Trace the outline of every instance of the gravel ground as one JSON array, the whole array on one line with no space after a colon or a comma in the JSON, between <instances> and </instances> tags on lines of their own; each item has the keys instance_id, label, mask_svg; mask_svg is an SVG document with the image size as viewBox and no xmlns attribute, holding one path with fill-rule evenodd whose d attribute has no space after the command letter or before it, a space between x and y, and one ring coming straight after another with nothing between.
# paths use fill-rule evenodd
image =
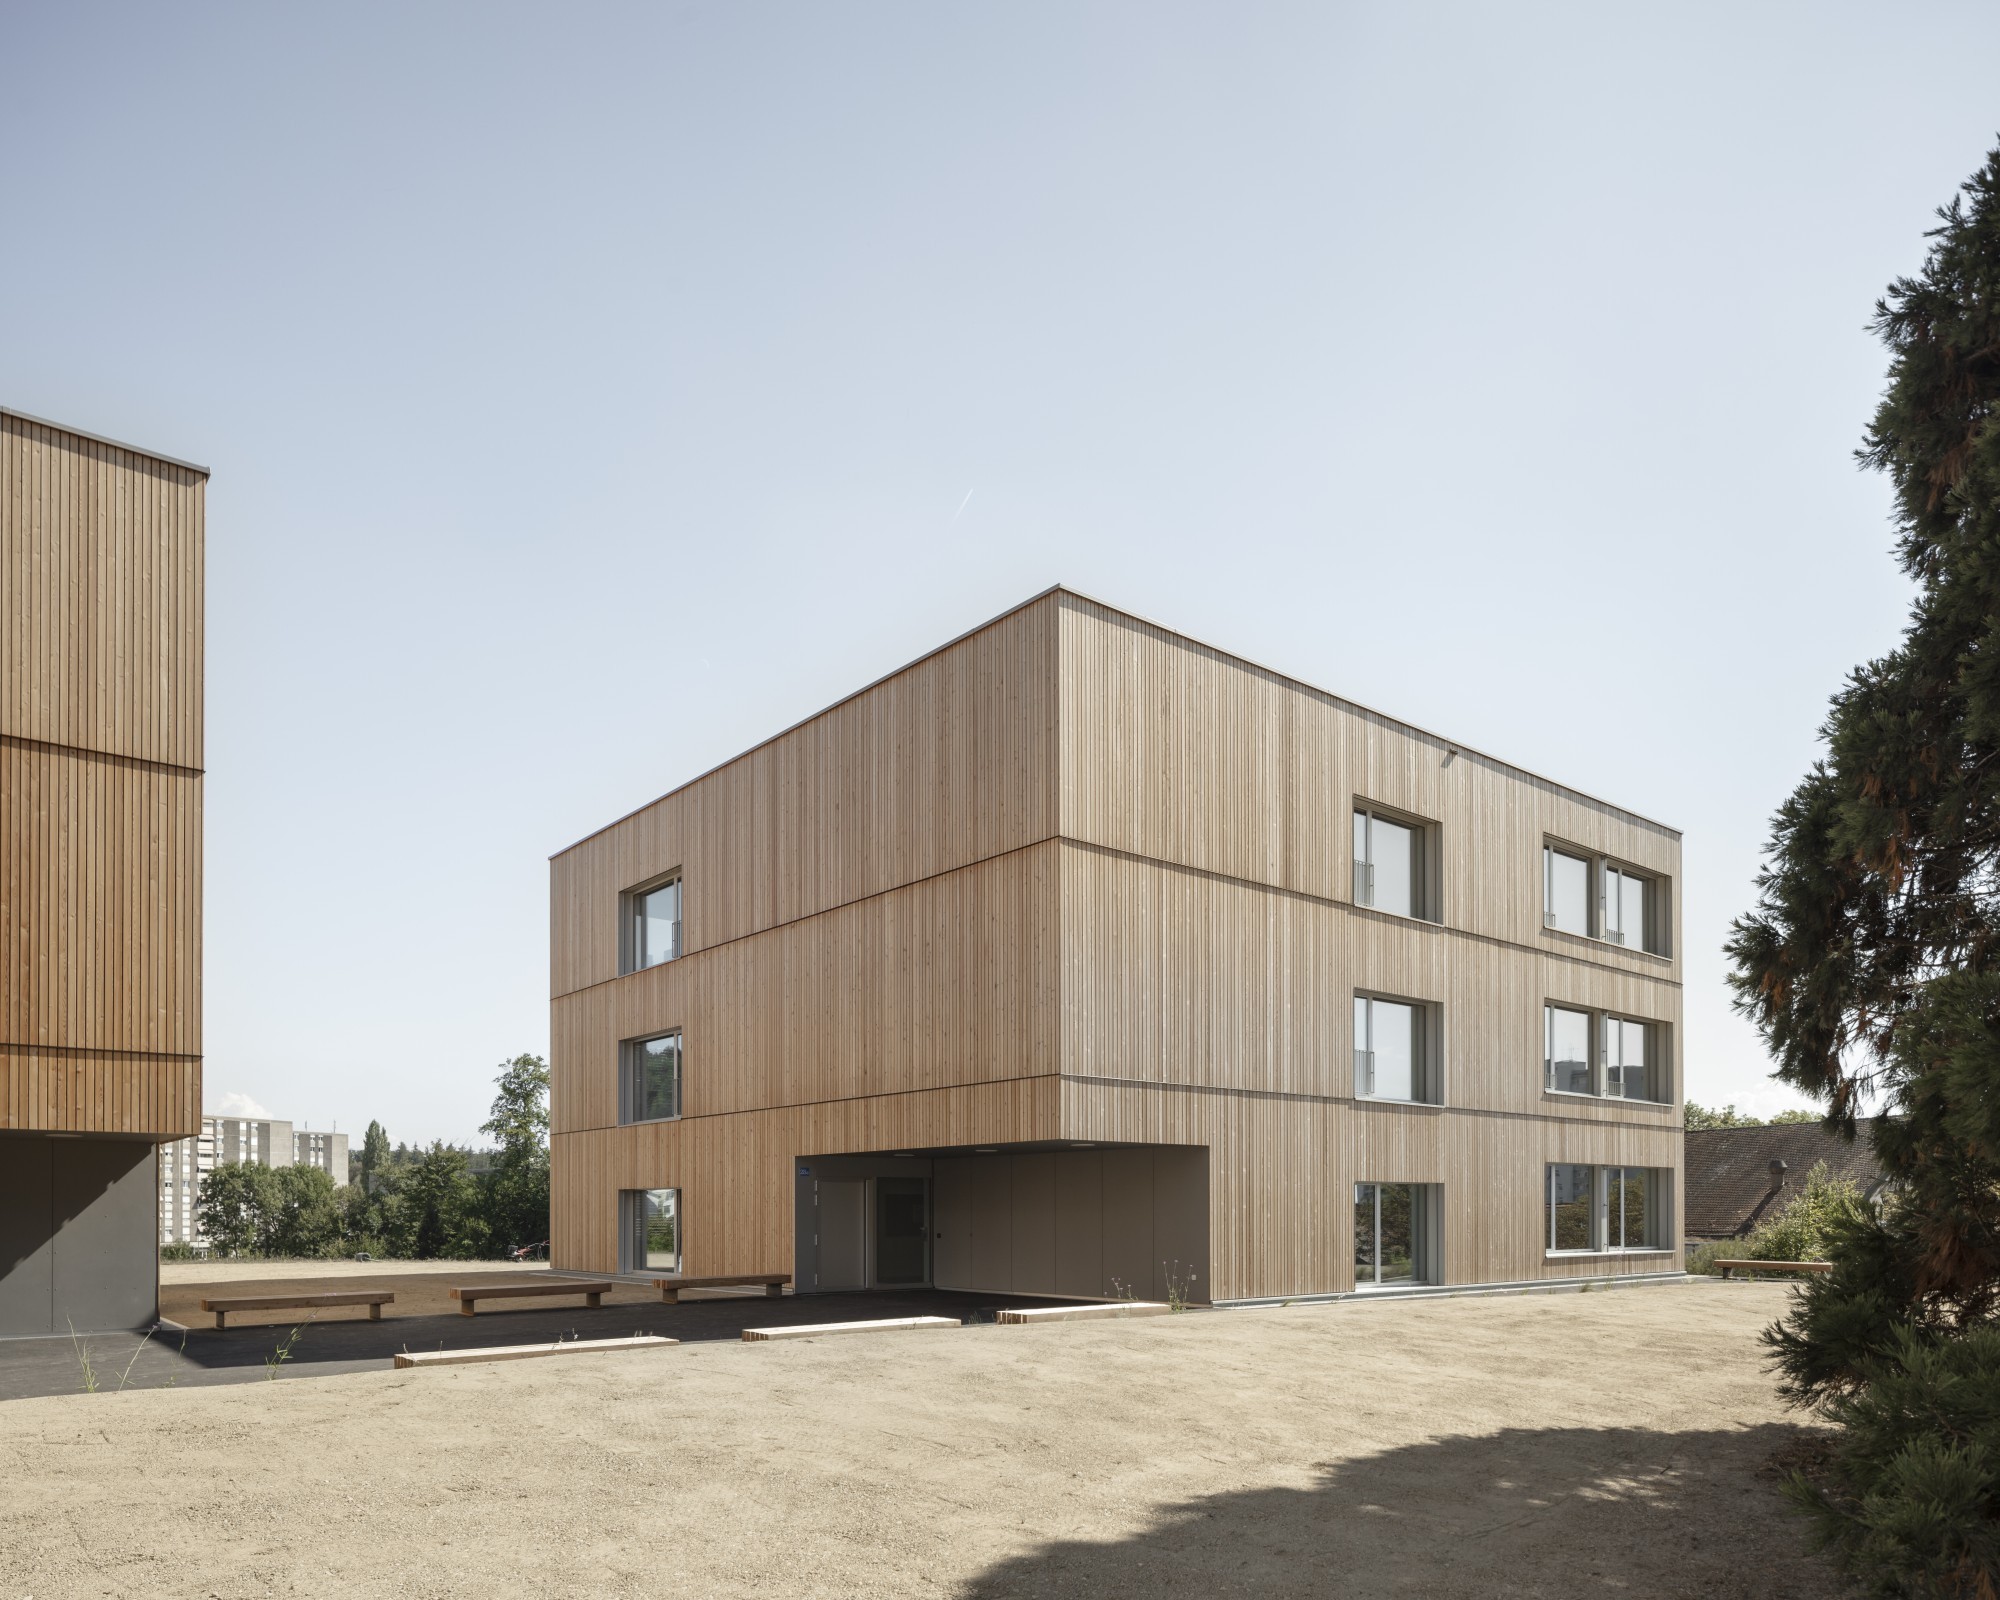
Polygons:
<instances>
[{"instance_id":1,"label":"gravel ground","mask_svg":"<svg viewBox=\"0 0 2000 1600\"><path fill-rule=\"evenodd\" d=\"M1778 1600L1843 1593L1781 1506L1767 1462L1800 1428L1775 1402L1754 1335L1784 1307L1783 1285L1698 1282L1607 1293L1351 1303L1074 1325L883 1334L784 1344L691 1344L668 1350L257 1384L18 1400L0 1407L0 1600L81 1596L1073 1596L1739 1596Z\"/></svg>"}]
</instances>

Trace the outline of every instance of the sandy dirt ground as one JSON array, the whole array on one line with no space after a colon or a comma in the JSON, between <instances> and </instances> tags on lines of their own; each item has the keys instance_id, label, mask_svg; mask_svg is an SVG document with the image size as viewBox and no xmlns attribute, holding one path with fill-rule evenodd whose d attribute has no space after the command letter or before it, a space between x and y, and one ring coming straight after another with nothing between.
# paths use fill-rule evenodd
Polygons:
<instances>
[{"instance_id":1,"label":"sandy dirt ground","mask_svg":"<svg viewBox=\"0 0 2000 1600\"><path fill-rule=\"evenodd\" d=\"M772 1344L690 1344L664 1350L207 1388L17 1400L0 1406L0 1600L98 1596L952 1596L1458 1596L1813 1597L1843 1594L1780 1503L1768 1460L1801 1431L1774 1399L1755 1334L1784 1307L1783 1285L1698 1282L1607 1293L1353 1303L1040 1327L985 1327Z\"/></svg>"}]
</instances>

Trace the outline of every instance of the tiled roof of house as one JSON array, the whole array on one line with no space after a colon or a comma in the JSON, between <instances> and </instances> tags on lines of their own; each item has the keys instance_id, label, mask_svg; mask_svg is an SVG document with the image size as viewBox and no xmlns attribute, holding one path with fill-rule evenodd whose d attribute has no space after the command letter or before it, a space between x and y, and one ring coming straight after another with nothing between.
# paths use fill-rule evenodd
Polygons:
<instances>
[{"instance_id":1,"label":"tiled roof of house","mask_svg":"<svg viewBox=\"0 0 2000 1600\"><path fill-rule=\"evenodd\" d=\"M1813 1165L1825 1161L1832 1176L1853 1183L1866 1198L1873 1198L1885 1180L1869 1139L1871 1123L1863 1120L1852 1143L1829 1134L1817 1123L1689 1130L1685 1137L1685 1234L1691 1238L1731 1238L1744 1236L1776 1215L1796 1196ZM1784 1162L1782 1175L1774 1175L1771 1163Z\"/></svg>"}]
</instances>

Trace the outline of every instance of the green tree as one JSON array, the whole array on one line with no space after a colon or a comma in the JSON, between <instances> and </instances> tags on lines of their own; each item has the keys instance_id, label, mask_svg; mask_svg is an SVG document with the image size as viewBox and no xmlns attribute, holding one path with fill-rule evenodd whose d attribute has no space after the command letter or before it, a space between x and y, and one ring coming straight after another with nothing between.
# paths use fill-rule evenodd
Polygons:
<instances>
[{"instance_id":1,"label":"green tree","mask_svg":"<svg viewBox=\"0 0 2000 1600\"><path fill-rule=\"evenodd\" d=\"M494 1245L504 1248L516 1248L540 1243L549 1239L550 1193L548 1091L550 1074L544 1058L526 1053L502 1064L490 1115L480 1131L498 1140L498 1150L483 1180L488 1221Z\"/></svg>"},{"instance_id":2,"label":"green tree","mask_svg":"<svg viewBox=\"0 0 2000 1600\"><path fill-rule=\"evenodd\" d=\"M1779 1112L1768 1119L1769 1125L1791 1125L1817 1123L1822 1120L1818 1113L1805 1108L1791 1108Z\"/></svg>"},{"instance_id":3,"label":"green tree","mask_svg":"<svg viewBox=\"0 0 2000 1600\"><path fill-rule=\"evenodd\" d=\"M386 1173L390 1156L390 1148L386 1133L379 1121L371 1121L364 1136L359 1166L359 1178L361 1186L367 1193L373 1194L380 1178Z\"/></svg>"},{"instance_id":4,"label":"green tree","mask_svg":"<svg viewBox=\"0 0 2000 1600\"><path fill-rule=\"evenodd\" d=\"M482 1210L480 1189L468 1170L465 1151L438 1141L414 1160L398 1184L387 1219L393 1253L418 1259L471 1259L484 1254L489 1232Z\"/></svg>"},{"instance_id":5,"label":"green tree","mask_svg":"<svg viewBox=\"0 0 2000 1600\"><path fill-rule=\"evenodd\" d=\"M1684 1103L1685 1128L1689 1130L1755 1126L1760 1125L1756 1118L1738 1112L1732 1103L1718 1109L1705 1107L1691 1100Z\"/></svg>"},{"instance_id":6,"label":"green tree","mask_svg":"<svg viewBox=\"0 0 2000 1600\"><path fill-rule=\"evenodd\" d=\"M1754 913L1737 921L1728 948L1739 1007L1761 1027L1782 1079L1826 1107L1828 1125L1850 1139L1870 1099L1896 1115L1874 1121L1869 1135L1899 1197L1882 1211L1833 1222L1825 1252L1834 1270L1804 1286L1788 1316L1768 1334L1790 1398L1850 1419L1892 1371L1907 1385L1984 1361L2000 1300L2000 148L1941 213L1921 274L1894 282L1873 320L1891 355L1889 382L1859 457L1892 483L1900 564L1917 589L1911 620L1897 649L1857 669L1831 704L1822 756L1777 814ZM1993 1593L1999 1581L1973 1528L1924 1520L1946 1492L1935 1451L1972 1463L1977 1513L1988 1530L2000 1516L2000 1434L1991 1415L1953 1409L1964 1387L1927 1397L1928 1418L1895 1444L1900 1464L1871 1458L1890 1435L1853 1427L1836 1450L1833 1481L1812 1500L1852 1569L1905 1574L1889 1592ZM1954 1587L1921 1589L1923 1571L1955 1571ZM1970 1339L1946 1362L1917 1357Z\"/></svg>"},{"instance_id":7,"label":"green tree","mask_svg":"<svg viewBox=\"0 0 2000 1600\"><path fill-rule=\"evenodd\" d=\"M202 1177L197 1203L197 1223L213 1254L223 1257L272 1253L272 1218L277 1208L276 1183L273 1169L257 1163L225 1163Z\"/></svg>"},{"instance_id":8,"label":"green tree","mask_svg":"<svg viewBox=\"0 0 2000 1600\"><path fill-rule=\"evenodd\" d=\"M321 1168L306 1164L272 1169L266 1193L266 1253L284 1257L315 1258L337 1254L342 1242L342 1211L331 1177Z\"/></svg>"}]
</instances>

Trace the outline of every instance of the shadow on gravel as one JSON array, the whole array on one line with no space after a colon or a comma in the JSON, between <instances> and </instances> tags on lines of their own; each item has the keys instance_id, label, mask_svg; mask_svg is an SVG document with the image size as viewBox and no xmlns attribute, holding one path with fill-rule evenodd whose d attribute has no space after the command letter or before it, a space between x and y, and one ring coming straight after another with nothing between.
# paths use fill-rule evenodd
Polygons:
<instances>
[{"instance_id":1,"label":"shadow on gravel","mask_svg":"<svg viewBox=\"0 0 2000 1600\"><path fill-rule=\"evenodd\" d=\"M1379 1596L1500 1600L1591 1595L1716 1600L1827 1600L1850 1593L1829 1565L1810 1552L1802 1523L1781 1501L1771 1459L1808 1431L1782 1423L1685 1433L1559 1427L1440 1439L1320 1467L1310 1487L1224 1491L1165 1508L1133 1537L1106 1542L1062 1540L996 1564L958 1592L967 1600L1020 1600L1024 1597L1308 1596L1358 1600Z\"/></svg>"},{"instance_id":2,"label":"shadow on gravel","mask_svg":"<svg viewBox=\"0 0 2000 1600\"><path fill-rule=\"evenodd\" d=\"M739 1339L744 1328L927 1315L956 1317L969 1324L990 1323L1000 1307L1055 1304L1030 1297L1005 1298L935 1291L783 1297L749 1296L659 1304L551 1307L463 1315L387 1316L377 1323L347 1307L270 1325L161 1331L148 1340L131 1333L101 1333L82 1338L0 1340L0 1400L84 1390L86 1356L100 1391L205 1385L380 1369L398 1353L655 1334L690 1342Z\"/></svg>"}]
</instances>

